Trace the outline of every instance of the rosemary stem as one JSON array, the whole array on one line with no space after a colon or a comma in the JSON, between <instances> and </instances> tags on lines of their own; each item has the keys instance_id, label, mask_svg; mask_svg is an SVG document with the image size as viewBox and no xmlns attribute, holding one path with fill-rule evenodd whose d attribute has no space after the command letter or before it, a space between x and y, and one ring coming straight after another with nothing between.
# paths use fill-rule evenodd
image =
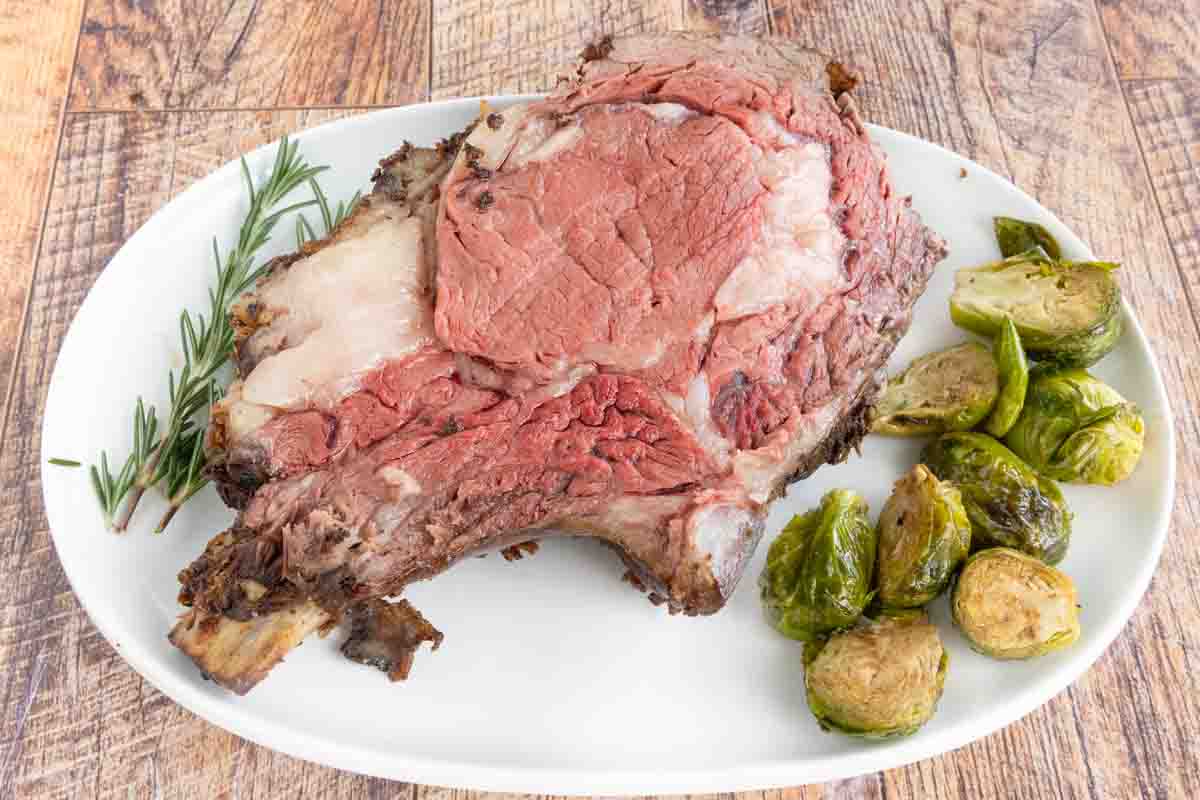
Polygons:
<instances>
[{"instance_id":1,"label":"rosemary stem","mask_svg":"<svg viewBox=\"0 0 1200 800\"><path fill-rule=\"evenodd\" d=\"M161 518L155 529L155 533L162 533L177 513L182 504L172 502Z\"/></svg>"},{"instance_id":2,"label":"rosemary stem","mask_svg":"<svg viewBox=\"0 0 1200 800\"><path fill-rule=\"evenodd\" d=\"M110 527L114 532L121 533L125 531L138 504L145 491L144 487L139 485L132 488L128 497L124 503L121 512L115 520L110 523Z\"/></svg>"},{"instance_id":3,"label":"rosemary stem","mask_svg":"<svg viewBox=\"0 0 1200 800\"><path fill-rule=\"evenodd\" d=\"M153 482L153 476L163 450L163 443L165 439L160 441L147 461L134 484L120 514L111 526L112 530L119 533L125 531L139 503L146 491Z\"/></svg>"}]
</instances>

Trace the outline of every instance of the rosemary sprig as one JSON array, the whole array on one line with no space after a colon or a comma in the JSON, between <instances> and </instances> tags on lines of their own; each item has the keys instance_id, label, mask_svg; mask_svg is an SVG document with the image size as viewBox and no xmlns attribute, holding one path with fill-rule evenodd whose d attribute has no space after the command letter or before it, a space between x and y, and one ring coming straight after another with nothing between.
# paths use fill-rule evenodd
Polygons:
<instances>
[{"instance_id":1,"label":"rosemary sprig","mask_svg":"<svg viewBox=\"0 0 1200 800\"><path fill-rule=\"evenodd\" d=\"M168 374L170 408L161 438L154 408L146 409L139 397L134 419L134 441L131 453L115 476L110 470L106 451L101 453L100 464L89 469L93 485L108 525L116 531L125 530L145 491L154 485L165 491L169 506L157 529L162 531L181 505L208 482L203 473L203 416L223 392L216 379L217 371L228 361L235 337L228 319L229 305L261 276L262 267L254 268L256 254L268 241L281 216L317 203L317 198L277 208L287 196L302 183L311 182L326 166L310 166L298 153L298 143L282 138L270 174L257 189L244 159L240 162L250 204L235 247L222 259L215 237L213 243L215 286L210 288L207 314L182 311L178 325L185 366Z\"/></svg>"},{"instance_id":2,"label":"rosemary sprig","mask_svg":"<svg viewBox=\"0 0 1200 800\"><path fill-rule=\"evenodd\" d=\"M155 531L162 532L174 517L179 508L209 481L203 474L205 464L204 451L204 427L193 426L178 438L176 448L178 455L189 454L186 461L180 457L165 459L164 480L165 485L163 489L168 501L168 508L160 520Z\"/></svg>"},{"instance_id":3,"label":"rosemary sprig","mask_svg":"<svg viewBox=\"0 0 1200 800\"><path fill-rule=\"evenodd\" d=\"M133 446L120 470L114 476L110 470L106 451L101 452L99 467L91 464L89 471L93 487L98 497L107 527L114 528L114 519L123 501L132 490L139 499L145 487L137 487L138 478L151 458L156 447L157 419L153 405L147 409L139 395L133 415ZM130 503L137 503L135 498Z\"/></svg>"},{"instance_id":4,"label":"rosemary sprig","mask_svg":"<svg viewBox=\"0 0 1200 800\"><path fill-rule=\"evenodd\" d=\"M306 242L317 238L306 218L303 214L298 214L297 217L296 241L298 249L302 248Z\"/></svg>"}]
</instances>

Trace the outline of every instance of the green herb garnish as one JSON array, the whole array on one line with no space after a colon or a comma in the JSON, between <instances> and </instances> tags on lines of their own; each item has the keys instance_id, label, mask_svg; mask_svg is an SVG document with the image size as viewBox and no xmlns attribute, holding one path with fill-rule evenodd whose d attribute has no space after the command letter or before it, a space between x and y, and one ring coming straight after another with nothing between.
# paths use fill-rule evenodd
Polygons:
<instances>
[{"instance_id":1,"label":"green herb garnish","mask_svg":"<svg viewBox=\"0 0 1200 800\"><path fill-rule=\"evenodd\" d=\"M48 459L48 463L56 466L74 468L82 466L81 462L71 459L53 457Z\"/></svg>"},{"instance_id":2,"label":"green herb garnish","mask_svg":"<svg viewBox=\"0 0 1200 800\"><path fill-rule=\"evenodd\" d=\"M91 480L108 526L117 531L125 530L145 491L156 486L166 497L169 506L155 529L162 532L181 506L209 482L204 473L204 417L211 406L223 396L224 389L217 380L217 371L226 363L233 349L234 333L228 319L229 306L261 276L263 267L254 267L255 259L283 215L318 204L328 231L349 212L360 196L332 211L314 177L328 167L309 165L298 153L298 143L282 138L271 170L264 182L256 188L244 158L240 161L250 205L234 248L222 260L215 236L213 242L215 286L210 288L208 312L193 314L186 310L180 313L179 332L185 366L168 374L170 404L165 426L161 431L154 406L147 408L139 397L134 412L134 433L131 451L115 475L110 468L107 453L102 451L98 465L89 467ZM313 189L314 199L281 206L290 192L307 182ZM308 221L297 221L298 236L302 229L313 239Z\"/></svg>"},{"instance_id":3,"label":"green herb garnish","mask_svg":"<svg viewBox=\"0 0 1200 800\"><path fill-rule=\"evenodd\" d=\"M325 194L316 180L310 180L310 184L325 227L326 234L331 233L352 211L361 199L361 191L357 191L348 203L344 200L339 202L335 209L331 207ZM318 239L304 215L300 213L297 217L296 238L297 248L301 248L308 241Z\"/></svg>"}]
</instances>

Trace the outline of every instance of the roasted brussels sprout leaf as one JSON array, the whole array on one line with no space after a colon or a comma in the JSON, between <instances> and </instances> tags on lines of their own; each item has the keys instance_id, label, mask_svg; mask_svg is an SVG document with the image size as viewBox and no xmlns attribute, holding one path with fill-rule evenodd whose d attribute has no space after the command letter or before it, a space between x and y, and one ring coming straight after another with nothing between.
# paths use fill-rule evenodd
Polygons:
<instances>
[{"instance_id":1,"label":"roasted brussels sprout leaf","mask_svg":"<svg viewBox=\"0 0 1200 800\"><path fill-rule=\"evenodd\" d=\"M876 554L876 533L868 518L868 505L861 496L850 490L833 490L823 497L819 508L793 518L770 547L765 568L759 580L761 597L768 619L777 630L791 638L807 641L854 623L869 601Z\"/></svg>"},{"instance_id":2,"label":"roasted brussels sprout leaf","mask_svg":"<svg viewBox=\"0 0 1200 800\"><path fill-rule=\"evenodd\" d=\"M995 404L983 427L986 432L998 438L1003 437L1015 423L1024 404L1029 378L1029 368L1016 326L1010 318L1006 317L996 338L994 352L1000 375L1000 390Z\"/></svg>"},{"instance_id":3,"label":"roasted brussels sprout leaf","mask_svg":"<svg viewBox=\"0 0 1200 800\"><path fill-rule=\"evenodd\" d=\"M1040 224L1008 217L998 216L993 219L996 238L1003 257L1015 256L1039 247L1051 259L1060 259L1062 255L1058 242L1048 230Z\"/></svg>"},{"instance_id":4,"label":"roasted brussels sprout leaf","mask_svg":"<svg viewBox=\"0 0 1200 800\"><path fill-rule=\"evenodd\" d=\"M1007 548L992 548L972 555L957 578L952 592L951 607L953 621L976 651L998 659L1024 659L1042 655L1068 646L1078 639L1080 632L1076 589L1071 579L1061 571L1019 551Z\"/></svg>"},{"instance_id":5,"label":"roasted brussels sprout leaf","mask_svg":"<svg viewBox=\"0 0 1200 800\"><path fill-rule=\"evenodd\" d=\"M856 627L833 635L826 642L806 646L805 684L809 707L822 728L865 738L883 738L910 735L932 718L943 691L949 660L936 629L923 614L907 616L882 616L876 620L864 620Z\"/></svg>"},{"instance_id":6,"label":"roasted brussels sprout leaf","mask_svg":"<svg viewBox=\"0 0 1200 800\"><path fill-rule=\"evenodd\" d=\"M939 479L953 483L960 491L972 530L972 550L999 546L1012 547L1051 564L1059 563L1068 549L1072 516L1055 481L1037 473L1003 445L991 437L980 433L946 433L926 447L921 459Z\"/></svg>"},{"instance_id":7,"label":"roasted brussels sprout leaf","mask_svg":"<svg viewBox=\"0 0 1200 800\"><path fill-rule=\"evenodd\" d=\"M1111 272L1114 265L1103 262L1056 262L1035 253L1027 253L978 267L959 270L955 277L955 288L950 301L950 314L956 325L984 336L996 336L1007 317L1015 323L1024 349L1033 359L1053 362L1061 366L1091 366L1114 347L1122 331L1120 289Z\"/></svg>"},{"instance_id":8,"label":"roasted brussels sprout leaf","mask_svg":"<svg viewBox=\"0 0 1200 800\"><path fill-rule=\"evenodd\" d=\"M1029 387L1024 408L1004 440L1011 450L1044 475L1063 481L1112 485L1130 476L1140 459L1144 442L1144 423L1137 406L1126 401L1118 392L1081 369L1066 369L1039 373Z\"/></svg>"},{"instance_id":9,"label":"roasted brussels sprout leaf","mask_svg":"<svg viewBox=\"0 0 1200 800\"><path fill-rule=\"evenodd\" d=\"M971 545L971 526L958 489L934 476L926 466L919 464L898 481L880 516L877 567L877 600L883 608L918 608L933 600L945 589L955 571L967 556Z\"/></svg>"},{"instance_id":10,"label":"roasted brussels sprout leaf","mask_svg":"<svg viewBox=\"0 0 1200 800\"><path fill-rule=\"evenodd\" d=\"M971 429L987 415L995 402L999 390L1000 376L995 360L986 347L974 342L969 342L915 359L900 375L889 381L875 407L872 417L872 432L895 435L910 436Z\"/></svg>"}]
</instances>

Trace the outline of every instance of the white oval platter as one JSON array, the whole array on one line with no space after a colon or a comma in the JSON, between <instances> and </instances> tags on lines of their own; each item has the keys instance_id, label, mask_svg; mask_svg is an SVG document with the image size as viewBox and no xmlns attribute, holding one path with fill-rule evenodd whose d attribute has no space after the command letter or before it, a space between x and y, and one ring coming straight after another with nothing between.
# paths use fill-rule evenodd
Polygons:
<instances>
[{"instance_id":1,"label":"white oval platter","mask_svg":"<svg viewBox=\"0 0 1200 800\"><path fill-rule=\"evenodd\" d=\"M419 783L535 793L620 794L732 791L830 780L885 769L954 749L1018 719L1063 690L1094 662L1126 623L1149 582L1165 540L1174 488L1173 426L1163 384L1145 336L1127 307L1127 330L1118 347L1093 371L1143 407L1147 424L1145 455L1133 477L1116 488L1064 487L1075 516L1073 544L1062 567L1079 585L1083 636L1073 648L1030 662L999 663L973 653L948 623L944 597L932 608L953 661L936 719L910 738L871 743L821 732L804 706L799 645L774 633L762 620L755 584L766 548L763 544L726 610L706 618L671 617L619 580L623 569L609 550L585 541L549 541L535 557L511 564L495 556L468 560L434 580L411 587L407 597L447 635L438 653L421 652L408 682L392 686L378 672L342 660L333 638L306 642L246 698L212 686L165 637L178 612L176 575L232 517L209 487L186 506L163 536L149 533L160 508L147 505L124 537L106 532L83 470L43 467L44 500L55 546L77 596L108 641L147 680L185 707L216 724L267 747L340 768ZM229 246L247 205L235 162L205 177L153 216L123 247L97 279L63 342L51 383L43 426L42 463L53 456L91 461L106 447L121 451L130 436L129 412L138 393L165 408L165 370L178 364L177 315L182 306L201 309L211 274L211 236ZM939 267L890 366L966 338L948 319L947 302L955 269L997 257L990 219L1000 213L1040 221L1059 238L1068 257L1089 258L1088 248L1046 209L996 174L935 145L876 126L871 133L889 156L895 186L949 242L952 255ZM380 111L330 123L295 135L310 162L332 166L321 182L333 199L365 187L377 161L407 139L425 145L462 127L477 113L478 101L469 99ZM921 442L868 437L860 454L797 485L771 511L767 538L834 486L857 488L878 512L894 480L915 461ZM271 145L247 157L254 175L265 175L275 151ZM292 225L280 225L269 256L290 247ZM499 108L520 98L489 98ZM121 359L106 357L119 341Z\"/></svg>"}]
</instances>

